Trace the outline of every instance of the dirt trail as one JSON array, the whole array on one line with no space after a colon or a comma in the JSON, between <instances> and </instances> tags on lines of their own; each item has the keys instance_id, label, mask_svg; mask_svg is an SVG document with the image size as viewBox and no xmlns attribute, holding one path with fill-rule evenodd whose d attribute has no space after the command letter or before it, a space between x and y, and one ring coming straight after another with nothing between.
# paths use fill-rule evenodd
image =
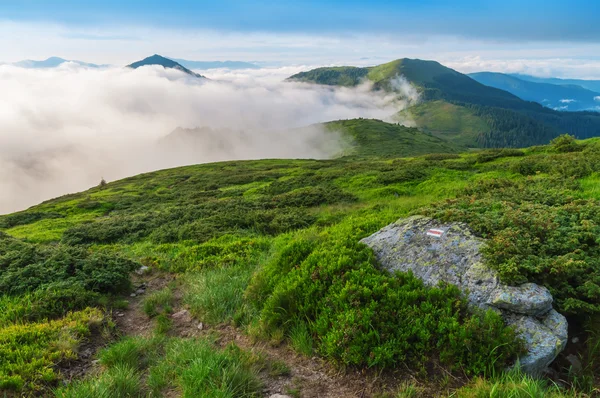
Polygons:
<instances>
[{"instance_id":1,"label":"dirt trail","mask_svg":"<svg viewBox=\"0 0 600 398\"><path fill-rule=\"evenodd\" d=\"M283 376L274 376L265 371L260 374L265 385L264 396L269 397L275 394L281 394L305 398L367 398L376 396L383 391L394 390L407 376L406 372L397 378L390 374L383 377L373 372L341 371L318 357L309 358L295 352L286 345L274 346L262 341L254 341L237 328L227 325L207 325L192 316L182 304L181 290L177 287L174 291L175 302L171 316L172 326L169 335L176 337L189 338L217 335L217 344L223 347L233 343L245 350L260 354L269 361L279 361L284 363L290 368L290 374ZM129 304L127 309L114 311L113 316L116 322L120 335L150 337L156 325L143 311L143 299L148 293L162 289L176 279L173 274L154 274L134 277L134 290L141 289L135 296L128 298Z\"/></svg>"},{"instance_id":2,"label":"dirt trail","mask_svg":"<svg viewBox=\"0 0 600 398\"><path fill-rule=\"evenodd\" d=\"M128 304L127 308L122 310L114 310L112 314L116 324L118 332L123 335L130 336L150 337L154 329L155 325L154 321L145 314L143 308L144 299L148 293L162 289L176 278L171 274L160 273L142 276L132 276L133 290L132 296L127 298ZM181 301L179 297L176 297L177 301Z\"/></svg>"}]
</instances>

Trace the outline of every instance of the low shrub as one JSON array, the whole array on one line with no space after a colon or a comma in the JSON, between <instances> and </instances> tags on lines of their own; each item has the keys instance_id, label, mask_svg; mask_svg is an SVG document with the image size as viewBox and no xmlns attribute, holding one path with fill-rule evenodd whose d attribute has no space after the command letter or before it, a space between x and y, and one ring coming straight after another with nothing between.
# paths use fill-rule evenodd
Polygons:
<instances>
[{"instance_id":1,"label":"low shrub","mask_svg":"<svg viewBox=\"0 0 600 398\"><path fill-rule=\"evenodd\" d=\"M567 134L563 134L553 139L550 144L551 148L555 151L560 153L581 151L584 148L576 142L575 137Z\"/></svg>"},{"instance_id":2,"label":"low shrub","mask_svg":"<svg viewBox=\"0 0 600 398\"><path fill-rule=\"evenodd\" d=\"M554 297L558 310L564 314L582 315L600 312L600 246L597 237L600 233L600 206L596 200L575 199L577 186L573 180L530 179L526 181L492 180L467 188L459 198L442 202L415 212L428 215L446 222L467 222L475 232L487 238L487 243L483 250L484 258L490 266L498 271L502 279L507 283L518 284L528 281L547 286Z\"/></svg>"},{"instance_id":3,"label":"low shrub","mask_svg":"<svg viewBox=\"0 0 600 398\"><path fill-rule=\"evenodd\" d=\"M409 162L397 164L395 167L388 171L383 172L380 174L378 179L381 184L392 184L413 181L419 181L425 179L429 174L430 165L425 162L415 161L413 162Z\"/></svg>"},{"instance_id":4,"label":"low shrub","mask_svg":"<svg viewBox=\"0 0 600 398\"><path fill-rule=\"evenodd\" d=\"M126 291L130 286L130 272L139 268L139 264L125 258L109 254L89 252L85 249L61 245L49 247L43 247L31 245L6 236L0 236L0 292L11 295L22 294L42 289L48 293L50 301L44 305L60 304L60 295L66 295L62 298L75 297L83 289L90 292L107 293L117 293ZM75 303L92 298L88 294L76 299ZM56 299L52 299L53 295L59 295Z\"/></svg>"},{"instance_id":5,"label":"low shrub","mask_svg":"<svg viewBox=\"0 0 600 398\"><path fill-rule=\"evenodd\" d=\"M205 244L191 246L183 251L174 258L171 268L174 271L192 271L215 267L245 265L254 261L256 257L268 249L269 245L268 241L264 238L239 238L232 236L225 239L219 239L204 243Z\"/></svg>"},{"instance_id":6,"label":"low shrub","mask_svg":"<svg viewBox=\"0 0 600 398\"><path fill-rule=\"evenodd\" d=\"M372 226L373 219L360 222L355 221L339 225L320 237L292 239L257 273L247 291L247 297L260 309L260 332L269 335L278 335L283 331L298 333L298 321L305 320L307 330L314 340L319 353L344 365L386 367L408 362L412 368L423 367L434 359L453 370L461 370L470 374L482 373L492 367L503 367L521 350L513 331L505 327L501 318L493 313L471 313L457 288L449 286L429 288L410 274L389 275L377 269L372 251L358 242Z\"/></svg>"},{"instance_id":7,"label":"low shrub","mask_svg":"<svg viewBox=\"0 0 600 398\"><path fill-rule=\"evenodd\" d=\"M30 224L44 219L49 219L64 218L64 215L58 213L52 212L21 212L3 216L0 217L0 228L5 229L11 228L17 226Z\"/></svg>"}]
</instances>

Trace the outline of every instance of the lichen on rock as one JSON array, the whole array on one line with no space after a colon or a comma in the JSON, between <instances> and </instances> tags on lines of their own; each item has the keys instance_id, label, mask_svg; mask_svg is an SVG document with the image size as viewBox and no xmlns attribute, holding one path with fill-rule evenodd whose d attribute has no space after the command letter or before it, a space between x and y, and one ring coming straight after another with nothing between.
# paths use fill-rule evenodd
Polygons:
<instances>
[{"instance_id":1,"label":"lichen on rock","mask_svg":"<svg viewBox=\"0 0 600 398\"><path fill-rule=\"evenodd\" d=\"M421 215L398 220L361 241L372 248L381 266L391 272L400 271L405 272L410 271L430 286L435 286L442 282L453 284L460 288L467 296L471 306L498 311L508 324L512 325L525 342L528 353L519 359L522 369L531 374L541 374L564 348L567 341L567 320L552 308L552 296L546 288L529 282L519 286L509 286L501 282L496 271L489 268L483 264L480 249L485 241L473 235L465 223L453 223L445 224Z\"/></svg>"}]
</instances>

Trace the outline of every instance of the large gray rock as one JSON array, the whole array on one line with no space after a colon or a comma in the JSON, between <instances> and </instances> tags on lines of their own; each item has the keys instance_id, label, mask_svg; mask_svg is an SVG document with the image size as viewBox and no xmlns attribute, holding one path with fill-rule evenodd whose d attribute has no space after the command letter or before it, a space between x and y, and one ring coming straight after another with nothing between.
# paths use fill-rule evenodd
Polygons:
<instances>
[{"instance_id":1,"label":"large gray rock","mask_svg":"<svg viewBox=\"0 0 600 398\"><path fill-rule=\"evenodd\" d=\"M430 218L419 216L413 216L399 221L360 241L372 248L380 264L389 271L410 271L430 286L434 286L443 281L457 286L466 293L469 303L473 306L485 309L491 309L501 314L507 323L513 326L526 343L527 354L519 359L523 370L531 374L541 374L564 348L567 341L567 320L552 308L553 297L546 288L529 282L519 286L507 286L500 281L497 273L484 265L481 258L480 249L484 241L471 233L467 225L463 223L444 224Z\"/></svg>"}]
</instances>

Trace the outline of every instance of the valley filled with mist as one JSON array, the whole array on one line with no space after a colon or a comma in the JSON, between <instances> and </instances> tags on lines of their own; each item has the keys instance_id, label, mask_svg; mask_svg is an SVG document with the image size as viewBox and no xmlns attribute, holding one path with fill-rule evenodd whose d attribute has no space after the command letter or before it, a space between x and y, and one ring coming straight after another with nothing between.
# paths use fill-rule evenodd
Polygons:
<instances>
[{"instance_id":1,"label":"valley filled with mist","mask_svg":"<svg viewBox=\"0 0 600 398\"><path fill-rule=\"evenodd\" d=\"M178 71L155 65L137 69L110 67L103 69L89 68L72 63L66 63L55 69L26 69L10 66L0 66L0 82L3 87L0 100L0 184L3 188L0 197L0 214L20 210L41 201L94 186L103 178L113 180L149 171L184 165L229 160L271 158L328 158L339 154L347 144L345 137L339 133L326 131L316 123L361 117L387 120L407 105L394 94L372 92L370 83L350 88L319 87L283 81L305 67L247 70L211 70L206 79L196 79ZM200 133L201 137L188 143L165 143L165 139L178 128L197 128L214 129L216 133ZM398 86L399 98L406 88Z\"/></svg>"}]
</instances>

